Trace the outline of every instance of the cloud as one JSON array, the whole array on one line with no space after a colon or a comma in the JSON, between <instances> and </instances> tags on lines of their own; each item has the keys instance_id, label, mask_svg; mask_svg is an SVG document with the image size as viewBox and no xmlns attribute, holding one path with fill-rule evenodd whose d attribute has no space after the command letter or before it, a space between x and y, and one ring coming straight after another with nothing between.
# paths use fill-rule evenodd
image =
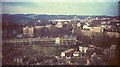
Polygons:
<instances>
[{"instance_id":1,"label":"cloud","mask_svg":"<svg viewBox=\"0 0 120 67\"><path fill-rule=\"evenodd\" d=\"M3 14L12 13L16 14L17 13L30 13L35 11L32 9L20 6L15 6L7 5L3 5L3 9L2 10Z\"/></svg>"}]
</instances>

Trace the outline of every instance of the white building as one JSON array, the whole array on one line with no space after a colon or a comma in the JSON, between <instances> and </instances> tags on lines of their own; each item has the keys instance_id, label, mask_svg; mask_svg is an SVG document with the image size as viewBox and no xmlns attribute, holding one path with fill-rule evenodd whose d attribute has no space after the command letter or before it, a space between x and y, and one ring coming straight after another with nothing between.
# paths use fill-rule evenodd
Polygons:
<instances>
[{"instance_id":1,"label":"white building","mask_svg":"<svg viewBox=\"0 0 120 67\"><path fill-rule=\"evenodd\" d=\"M85 25L84 24L83 29L89 29L91 28L87 26L89 25Z\"/></svg>"},{"instance_id":2,"label":"white building","mask_svg":"<svg viewBox=\"0 0 120 67\"><path fill-rule=\"evenodd\" d=\"M23 34L27 34L28 32L28 25L27 27L23 27Z\"/></svg>"},{"instance_id":3,"label":"white building","mask_svg":"<svg viewBox=\"0 0 120 67\"><path fill-rule=\"evenodd\" d=\"M71 49L66 50L60 53L62 54L59 56L63 57L67 57L73 55L74 49L71 48Z\"/></svg>"},{"instance_id":4,"label":"white building","mask_svg":"<svg viewBox=\"0 0 120 67\"><path fill-rule=\"evenodd\" d=\"M77 23L77 27L81 27L81 24L79 23Z\"/></svg>"},{"instance_id":5,"label":"white building","mask_svg":"<svg viewBox=\"0 0 120 67\"><path fill-rule=\"evenodd\" d=\"M84 25L83 28L83 29L87 29L91 31L92 32L103 32L103 28L101 27L89 27L88 25Z\"/></svg>"},{"instance_id":6,"label":"white building","mask_svg":"<svg viewBox=\"0 0 120 67\"><path fill-rule=\"evenodd\" d=\"M80 54L81 53L77 51L76 50L73 54L74 57L78 57Z\"/></svg>"},{"instance_id":7,"label":"white building","mask_svg":"<svg viewBox=\"0 0 120 67\"><path fill-rule=\"evenodd\" d=\"M57 22L55 23L60 22L71 22L71 20L59 19L54 19L56 20L50 20L53 22Z\"/></svg>"},{"instance_id":8,"label":"white building","mask_svg":"<svg viewBox=\"0 0 120 67\"><path fill-rule=\"evenodd\" d=\"M56 37L58 38L55 38L55 44L60 44L61 40L60 37Z\"/></svg>"},{"instance_id":9,"label":"white building","mask_svg":"<svg viewBox=\"0 0 120 67\"><path fill-rule=\"evenodd\" d=\"M64 25L60 22L58 22L55 26L55 27L62 28L63 26Z\"/></svg>"},{"instance_id":10,"label":"white building","mask_svg":"<svg viewBox=\"0 0 120 67\"><path fill-rule=\"evenodd\" d=\"M41 22L41 20L38 20L38 22Z\"/></svg>"},{"instance_id":11,"label":"white building","mask_svg":"<svg viewBox=\"0 0 120 67\"><path fill-rule=\"evenodd\" d=\"M83 50L83 46L79 46L79 51L82 52Z\"/></svg>"},{"instance_id":12,"label":"white building","mask_svg":"<svg viewBox=\"0 0 120 67\"><path fill-rule=\"evenodd\" d=\"M110 37L118 37L116 38L120 37L120 33L116 32L105 32L105 36L106 35Z\"/></svg>"},{"instance_id":13,"label":"white building","mask_svg":"<svg viewBox=\"0 0 120 67\"><path fill-rule=\"evenodd\" d=\"M35 26L35 29L40 29L46 27L44 26Z\"/></svg>"},{"instance_id":14,"label":"white building","mask_svg":"<svg viewBox=\"0 0 120 67\"><path fill-rule=\"evenodd\" d=\"M79 51L82 52L86 53L86 52L88 49L88 47L79 46Z\"/></svg>"}]
</instances>

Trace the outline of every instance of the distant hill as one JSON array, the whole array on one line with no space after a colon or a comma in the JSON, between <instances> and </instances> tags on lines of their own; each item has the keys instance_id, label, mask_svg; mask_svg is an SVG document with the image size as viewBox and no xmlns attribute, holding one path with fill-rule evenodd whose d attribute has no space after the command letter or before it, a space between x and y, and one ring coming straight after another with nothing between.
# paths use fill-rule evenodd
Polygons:
<instances>
[{"instance_id":1,"label":"distant hill","mask_svg":"<svg viewBox=\"0 0 120 67\"><path fill-rule=\"evenodd\" d=\"M20 24L23 23L27 23L29 21L37 22L37 20L47 20L60 19L72 19L77 15L53 15L39 14L41 15L37 14L2 14L2 20L3 22L7 22L20 23ZM76 16L82 19L83 19L88 16Z\"/></svg>"},{"instance_id":2,"label":"distant hill","mask_svg":"<svg viewBox=\"0 0 120 67\"><path fill-rule=\"evenodd\" d=\"M87 17L89 17L89 16L82 16L82 15L47 15L47 14L2 14L2 22L7 22L7 23L10 22L10 23L27 24L29 21L32 21L32 22L37 22L38 20L43 20L44 21L45 20L45 21L48 21L48 20L53 20L53 19L73 19L74 17L77 16L78 18L83 19L87 18ZM103 16L91 16L91 17L103 17ZM104 17L106 17L104 16Z\"/></svg>"}]
</instances>

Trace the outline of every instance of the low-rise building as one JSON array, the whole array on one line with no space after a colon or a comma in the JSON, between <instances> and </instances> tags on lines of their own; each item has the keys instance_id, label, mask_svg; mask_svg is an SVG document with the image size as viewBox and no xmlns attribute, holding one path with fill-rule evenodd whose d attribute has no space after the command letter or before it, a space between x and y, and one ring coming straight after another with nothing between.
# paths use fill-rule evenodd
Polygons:
<instances>
[{"instance_id":1,"label":"low-rise building","mask_svg":"<svg viewBox=\"0 0 120 67\"><path fill-rule=\"evenodd\" d=\"M88 49L88 47L79 46L79 51L85 53L86 53L86 52Z\"/></svg>"},{"instance_id":2,"label":"low-rise building","mask_svg":"<svg viewBox=\"0 0 120 67\"><path fill-rule=\"evenodd\" d=\"M55 44L60 44L61 40L60 37L56 37L58 38L55 38Z\"/></svg>"},{"instance_id":3,"label":"low-rise building","mask_svg":"<svg viewBox=\"0 0 120 67\"><path fill-rule=\"evenodd\" d=\"M92 32L103 32L103 28L101 27L90 27L86 25L85 26L84 24L83 29L86 29Z\"/></svg>"},{"instance_id":4,"label":"low-rise building","mask_svg":"<svg viewBox=\"0 0 120 67\"><path fill-rule=\"evenodd\" d=\"M88 36L91 37L94 35L100 34L102 33L96 32L95 32L88 30L81 30L82 35Z\"/></svg>"},{"instance_id":5,"label":"low-rise building","mask_svg":"<svg viewBox=\"0 0 120 67\"><path fill-rule=\"evenodd\" d=\"M88 27L86 24L85 26L84 24L83 29L90 29L92 27Z\"/></svg>"},{"instance_id":6,"label":"low-rise building","mask_svg":"<svg viewBox=\"0 0 120 67\"><path fill-rule=\"evenodd\" d=\"M55 26L55 27L62 28L63 26L64 25L60 22L58 22Z\"/></svg>"},{"instance_id":7,"label":"low-rise building","mask_svg":"<svg viewBox=\"0 0 120 67\"><path fill-rule=\"evenodd\" d=\"M96 32L103 32L103 28L99 27L93 27L89 29L91 30L89 31Z\"/></svg>"},{"instance_id":8,"label":"low-rise building","mask_svg":"<svg viewBox=\"0 0 120 67\"><path fill-rule=\"evenodd\" d=\"M75 51L73 54L74 57L79 57L80 56L80 52L79 51Z\"/></svg>"},{"instance_id":9,"label":"low-rise building","mask_svg":"<svg viewBox=\"0 0 120 67\"><path fill-rule=\"evenodd\" d=\"M55 19L53 20L50 21L57 23L58 22L71 22L71 20L59 19Z\"/></svg>"},{"instance_id":10,"label":"low-rise building","mask_svg":"<svg viewBox=\"0 0 120 67\"><path fill-rule=\"evenodd\" d=\"M36 29L44 28L46 26L35 26L35 30Z\"/></svg>"},{"instance_id":11,"label":"low-rise building","mask_svg":"<svg viewBox=\"0 0 120 67\"><path fill-rule=\"evenodd\" d=\"M72 56L74 51L76 50L74 49L70 49L66 50L62 52L61 53L61 57L65 57Z\"/></svg>"},{"instance_id":12,"label":"low-rise building","mask_svg":"<svg viewBox=\"0 0 120 67\"><path fill-rule=\"evenodd\" d=\"M118 37L116 38L120 37L120 33L116 32L105 32L105 36L106 35L110 37Z\"/></svg>"},{"instance_id":13,"label":"low-rise building","mask_svg":"<svg viewBox=\"0 0 120 67\"><path fill-rule=\"evenodd\" d=\"M77 23L77 27L81 27L81 24L79 23Z\"/></svg>"}]
</instances>

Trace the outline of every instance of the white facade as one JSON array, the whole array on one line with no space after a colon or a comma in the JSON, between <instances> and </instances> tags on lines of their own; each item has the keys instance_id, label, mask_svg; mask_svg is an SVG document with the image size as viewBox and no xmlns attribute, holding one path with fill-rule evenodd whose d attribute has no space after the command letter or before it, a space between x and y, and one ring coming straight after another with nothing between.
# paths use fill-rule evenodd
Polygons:
<instances>
[{"instance_id":1,"label":"white facade","mask_svg":"<svg viewBox=\"0 0 120 67\"><path fill-rule=\"evenodd\" d=\"M61 52L61 57L65 57L65 53L63 52Z\"/></svg>"},{"instance_id":2,"label":"white facade","mask_svg":"<svg viewBox=\"0 0 120 67\"><path fill-rule=\"evenodd\" d=\"M62 28L63 26L64 25L60 22L58 22L55 26L55 27Z\"/></svg>"},{"instance_id":3,"label":"white facade","mask_svg":"<svg viewBox=\"0 0 120 67\"><path fill-rule=\"evenodd\" d=\"M83 51L85 54L88 49L88 47L84 47L83 50Z\"/></svg>"},{"instance_id":4,"label":"white facade","mask_svg":"<svg viewBox=\"0 0 120 67\"><path fill-rule=\"evenodd\" d=\"M59 19L54 19L56 20L52 20L50 21L57 22L71 22L71 20L67 20Z\"/></svg>"},{"instance_id":5,"label":"white facade","mask_svg":"<svg viewBox=\"0 0 120 67\"><path fill-rule=\"evenodd\" d=\"M79 46L79 51L82 52L83 51L83 47L81 46Z\"/></svg>"},{"instance_id":6,"label":"white facade","mask_svg":"<svg viewBox=\"0 0 120 67\"><path fill-rule=\"evenodd\" d=\"M79 46L79 51L82 52L86 53L86 52L88 49L88 47Z\"/></svg>"},{"instance_id":7,"label":"white facade","mask_svg":"<svg viewBox=\"0 0 120 67\"><path fill-rule=\"evenodd\" d=\"M55 44L60 44L60 40L61 41L59 37L58 37L56 38L55 39Z\"/></svg>"},{"instance_id":8,"label":"white facade","mask_svg":"<svg viewBox=\"0 0 120 67\"><path fill-rule=\"evenodd\" d=\"M74 57L78 57L80 55L79 52L75 51L73 54Z\"/></svg>"},{"instance_id":9,"label":"white facade","mask_svg":"<svg viewBox=\"0 0 120 67\"><path fill-rule=\"evenodd\" d=\"M80 27L82 25L79 23L77 23L77 27Z\"/></svg>"}]
</instances>

